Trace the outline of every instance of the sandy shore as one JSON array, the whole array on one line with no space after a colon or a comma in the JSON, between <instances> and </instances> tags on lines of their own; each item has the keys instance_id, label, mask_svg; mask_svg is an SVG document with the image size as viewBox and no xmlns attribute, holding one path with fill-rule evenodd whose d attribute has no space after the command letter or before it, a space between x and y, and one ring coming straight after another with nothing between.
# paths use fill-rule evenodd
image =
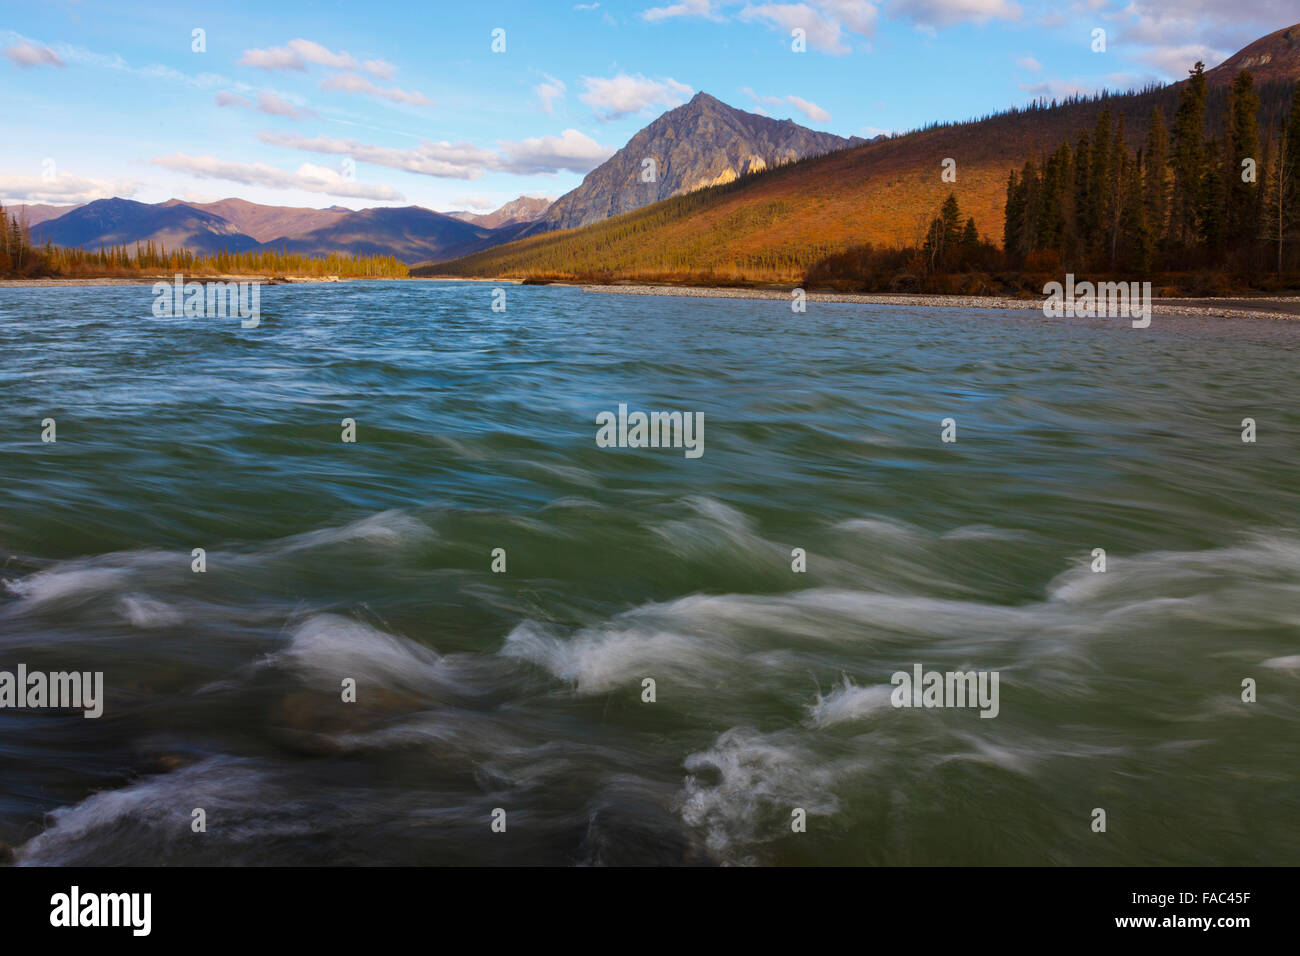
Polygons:
<instances>
[{"instance_id":1,"label":"sandy shore","mask_svg":"<svg viewBox=\"0 0 1300 956\"><path fill-rule=\"evenodd\" d=\"M1152 299L1152 313L1156 315L1179 315L1242 318L1300 318L1300 298L1200 299ZM990 296L958 296L911 294L896 295L812 292L807 294L807 301L934 308L1042 310L1043 298L1018 299ZM741 288L638 285L582 285L581 289L586 292L634 295L777 300L790 302L790 291Z\"/></svg>"}]
</instances>

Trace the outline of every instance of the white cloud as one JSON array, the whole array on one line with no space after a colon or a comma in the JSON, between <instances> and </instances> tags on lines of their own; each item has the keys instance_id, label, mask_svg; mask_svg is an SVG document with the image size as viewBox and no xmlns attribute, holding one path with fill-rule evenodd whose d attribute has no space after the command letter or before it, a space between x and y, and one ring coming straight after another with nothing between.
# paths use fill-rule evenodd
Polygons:
<instances>
[{"instance_id":1,"label":"white cloud","mask_svg":"<svg viewBox=\"0 0 1300 956\"><path fill-rule=\"evenodd\" d=\"M494 152L469 143L425 142L414 148L401 149L371 145L352 139L341 139L322 136L310 137L284 132L264 131L258 135L262 142L301 151L347 156L357 161L418 174L446 178L477 179L486 168L493 168L498 158Z\"/></svg>"},{"instance_id":2,"label":"white cloud","mask_svg":"<svg viewBox=\"0 0 1300 956\"><path fill-rule=\"evenodd\" d=\"M418 92L407 91L400 88L382 88L356 73L341 73L322 80L320 87L324 90L337 90L356 93L400 104L418 106L433 106L434 102Z\"/></svg>"},{"instance_id":3,"label":"white cloud","mask_svg":"<svg viewBox=\"0 0 1300 956\"><path fill-rule=\"evenodd\" d=\"M1137 58L1142 62L1153 67L1165 76L1177 79L1184 79L1197 61L1205 63L1208 68L1221 62L1231 55L1223 53L1203 44L1189 44L1185 45L1150 48L1140 53Z\"/></svg>"},{"instance_id":4,"label":"white cloud","mask_svg":"<svg viewBox=\"0 0 1300 956\"><path fill-rule=\"evenodd\" d=\"M547 136L516 141L498 141L496 151L468 143L424 142L413 148L402 149L372 145L352 139L341 139L322 136L308 137L277 131L264 131L258 136L264 143L302 151L348 156L357 161L427 176L468 180L477 179L490 170L522 175L557 172L563 170L586 173L614 154L614 148L601 145L577 130L567 129L559 136Z\"/></svg>"},{"instance_id":5,"label":"white cloud","mask_svg":"<svg viewBox=\"0 0 1300 956\"><path fill-rule=\"evenodd\" d=\"M852 31L869 35L876 15L875 7L868 3L820 3L815 5L807 3L746 5L736 16L743 22L765 22L788 36L796 28L804 30L809 48L837 55L851 53L851 47L844 39L845 26L837 14L839 7L847 8L858 28Z\"/></svg>"},{"instance_id":6,"label":"white cloud","mask_svg":"<svg viewBox=\"0 0 1300 956\"><path fill-rule=\"evenodd\" d=\"M288 70L305 71L309 63L337 69L355 69L358 63L352 56L344 52L335 53L322 45L308 40L299 38L292 40L284 47L246 50L242 58L238 61L239 65L252 66L267 70Z\"/></svg>"},{"instance_id":7,"label":"white cloud","mask_svg":"<svg viewBox=\"0 0 1300 956\"><path fill-rule=\"evenodd\" d=\"M353 56L343 51L335 52L314 41L299 38L290 41L286 46L246 50L239 61L239 65L258 67L267 71L282 70L306 71L311 64L338 70L362 70L381 79L392 80L397 68L391 63L378 58L359 63Z\"/></svg>"},{"instance_id":8,"label":"white cloud","mask_svg":"<svg viewBox=\"0 0 1300 956\"><path fill-rule=\"evenodd\" d=\"M820 0L814 4L821 9L826 16L834 18L844 30L868 38L873 35L878 15L878 7L866 0Z\"/></svg>"},{"instance_id":9,"label":"white cloud","mask_svg":"<svg viewBox=\"0 0 1300 956\"><path fill-rule=\"evenodd\" d=\"M554 114L554 101L563 98L567 90L566 84L548 74L542 74L546 78L544 82L534 87L534 92L540 100L544 111L548 114Z\"/></svg>"},{"instance_id":10,"label":"white cloud","mask_svg":"<svg viewBox=\"0 0 1300 956\"><path fill-rule=\"evenodd\" d=\"M830 121L832 115L826 110L811 101L790 94L785 99L797 109L814 122L825 123Z\"/></svg>"},{"instance_id":11,"label":"white cloud","mask_svg":"<svg viewBox=\"0 0 1300 956\"><path fill-rule=\"evenodd\" d=\"M261 163L244 163L222 160L209 155L192 157L182 153L152 159L154 164L204 179L215 179L282 190L299 190L342 197L391 201L403 199L402 195L388 186L364 184L345 178L338 170L304 163L295 171L289 172Z\"/></svg>"},{"instance_id":12,"label":"white cloud","mask_svg":"<svg viewBox=\"0 0 1300 956\"><path fill-rule=\"evenodd\" d=\"M25 68L47 65L49 66L64 67L64 62L54 51L47 47L34 45L25 41L5 48L2 54L18 67Z\"/></svg>"},{"instance_id":13,"label":"white cloud","mask_svg":"<svg viewBox=\"0 0 1300 956\"><path fill-rule=\"evenodd\" d=\"M640 75L633 76L621 73L612 78L583 77L586 91L578 98L592 108L601 120L611 120L655 107L671 107L679 105L693 94L692 88L673 79L653 80Z\"/></svg>"},{"instance_id":14,"label":"white cloud","mask_svg":"<svg viewBox=\"0 0 1300 956\"><path fill-rule=\"evenodd\" d=\"M505 171L522 175L556 172L562 170L580 173L586 173L608 159L617 150L599 144L589 137L575 129L565 129L560 136L546 136L526 139L520 142L502 141L497 142L504 157L500 168Z\"/></svg>"},{"instance_id":15,"label":"white cloud","mask_svg":"<svg viewBox=\"0 0 1300 956\"><path fill-rule=\"evenodd\" d=\"M890 8L891 14L907 18L919 27L931 29L951 26L966 22L982 24L991 20L1018 21L1022 14L1021 8L1012 0L896 0Z\"/></svg>"},{"instance_id":16,"label":"white cloud","mask_svg":"<svg viewBox=\"0 0 1300 956\"><path fill-rule=\"evenodd\" d=\"M1041 72L1042 68L1042 64L1033 56L1026 56L1017 58L1016 62L1018 66L1025 70L1033 72Z\"/></svg>"},{"instance_id":17,"label":"white cloud","mask_svg":"<svg viewBox=\"0 0 1300 956\"><path fill-rule=\"evenodd\" d=\"M296 39L289 42L289 48L308 62L336 69L350 69L355 67L356 61L348 54L344 52L335 53L318 43L303 39Z\"/></svg>"},{"instance_id":18,"label":"white cloud","mask_svg":"<svg viewBox=\"0 0 1300 956\"><path fill-rule=\"evenodd\" d=\"M800 3L746 3L736 14L736 19L746 23L763 22L788 36L792 30L802 29L810 48L839 56L853 51L853 36L872 39L880 16L880 8L869 0L801 0ZM986 23L992 20L1021 21L1022 10L1014 0L893 0L889 7L890 16L910 21L929 34L938 28L963 23ZM718 4L706 0L686 0L666 7L651 7L640 14L646 20L666 20L670 17L708 17L719 21Z\"/></svg>"},{"instance_id":19,"label":"white cloud","mask_svg":"<svg viewBox=\"0 0 1300 956\"><path fill-rule=\"evenodd\" d=\"M751 97L755 102L785 111L785 107L792 106L806 116L809 120L820 123L830 122L831 115L827 110L808 100L794 95L780 96L761 96L749 87L743 87L742 92ZM764 116L770 115L766 110L759 108L755 111Z\"/></svg>"},{"instance_id":20,"label":"white cloud","mask_svg":"<svg viewBox=\"0 0 1300 956\"><path fill-rule=\"evenodd\" d=\"M1164 49L1194 44L1211 45L1217 50L1228 49L1234 51L1265 34L1295 23L1295 4L1289 0L1235 0L1231 3L1211 0L1117 0L1115 10L1102 16L1116 24L1123 41ZM1218 64L1206 61L1207 67Z\"/></svg>"},{"instance_id":21,"label":"white cloud","mask_svg":"<svg viewBox=\"0 0 1300 956\"><path fill-rule=\"evenodd\" d=\"M262 91L258 96L255 108L264 114L282 116L296 121L317 116L314 111L306 107L299 106L269 91ZM215 105L219 107L235 107L252 109L255 105L250 99L227 91L221 91L214 98Z\"/></svg>"},{"instance_id":22,"label":"white cloud","mask_svg":"<svg viewBox=\"0 0 1300 956\"><path fill-rule=\"evenodd\" d=\"M215 105L219 107L232 107L250 108L254 105L251 100L228 91L219 91L214 98Z\"/></svg>"},{"instance_id":23,"label":"white cloud","mask_svg":"<svg viewBox=\"0 0 1300 956\"><path fill-rule=\"evenodd\" d=\"M643 11L641 15L643 19L652 22L671 18L691 16L715 18L714 5L713 0L685 0L666 6L649 8Z\"/></svg>"},{"instance_id":24,"label":"white cloud","mask_svg":"<svg viewBox=\"0 0 1300 956\"><path fill-rule=\"evenodd\" d=\"M151 81L159 80L182 83L192 87L206 90L221 87L247 88L242 84L237 83L221 75L208 72L195 74L188 74L157 64L144 67L133 67L121 56L96 53L85 48L64 43L47 46L11 30L0 30L0 35L5 41L17 46L39 48L49 51L61 64L68 63L99 69L116 71Z\"/></svg>"},{"instance_id":25,"label":"white cloud","mask_svg":"<svg viewBox=\"0 0 1300 956\"><path fill-rule=\"evenodd\" d=\"M391 80L396 72L396 67L392 64L381 59L371 59L362 64L362 68L367 72L381 79Z\"/></svg>"},{"instance_id":26,"label":"white cloud","mask_svg":"<svg viewBox=\"0 0 1300 956\"><path fill-rule=\"evenodd\" d=\"M1219 0L1112 0L1112 9L1096 11L1096 26L1106 25L1109 50L1156 69L1165 80L1182 80L1198 58L1209 68L1219 65L1234 52L1261 37L1296 21L1294 0L1235 0L1227 4Z\"/></svg>"},{"instance_id":27,"label":"white cloud","mask_svg":"<svg viewBox=\"0 0 1300 956\"><path fill-rule=\"evenodd\" d=\"M61 174L51 181L37 176L25 176L0 174L0 198L28 202L63 204L68 203L84 203L98 199L114 197L128 197L134 194L137 188L136 182L131 180L112 181Z\"/></svg>"},{"instance_id":28,"label":"white cloud","mask_svg":"<svg viewBox=\"0 0 1300 956\"><path fill-rule=\"evenodd\" d=\"M263 113L281 116L296 120L317 116L313 110L297 106L271 92L261 92L258 98L258 110Z\"/></svg>"}]
</instances>

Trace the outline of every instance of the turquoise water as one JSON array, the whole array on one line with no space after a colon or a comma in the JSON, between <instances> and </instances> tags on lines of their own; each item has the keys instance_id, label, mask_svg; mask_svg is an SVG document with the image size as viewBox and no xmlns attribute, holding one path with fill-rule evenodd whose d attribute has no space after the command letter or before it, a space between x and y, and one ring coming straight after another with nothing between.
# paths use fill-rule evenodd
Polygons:
<instances>
[{"instance_id":1,"label":"turquoise water","mask_svg":"<svg viewBox=\"0 0 1300 956\"><path fill-rule=\"evenodd\" d=\"M149 287L0 289L0 667L104 672L105 716L88 721L78 712L0 710L0 837L26 863L312 864L761 863L830 864L1294 864L1300 844L1300 414L1296 323L1156 317L1146 331L1120 320L1054 321L1033 313L812 304L799 316L781 302L603 295L556 287L509 287L506 312L493 312L487 284L377 283L264 287L258 329L231 319L153 318ZM890 675L913 668L998 672L1000 710L892 708ZM633 410L702 412L705 451L597 447L595 417L623 403ZM342 418L356 420L356 443L341 442ZM191 571L192 549L206 549L206 573ZM57 442L41 442L43 419L56 419ZM791 571L793 548L807 551L807 572ZM1257 421L1258 441L1241 442L1245 417ZM957 441L941 442L942 419L955 419ZM1107 571L1091 571L1093 548L1106 549ZM193 809L205 809L207 833L191 831ZM1107 832L1092 832L1093 808L1106 810ZM357 702L341 701L343 679L356 680ZM793 809L807 812L807 832L791 831ZM1258 700L1241 701L1243 679L1256 681Z\"/></svg>"}]
</instances>

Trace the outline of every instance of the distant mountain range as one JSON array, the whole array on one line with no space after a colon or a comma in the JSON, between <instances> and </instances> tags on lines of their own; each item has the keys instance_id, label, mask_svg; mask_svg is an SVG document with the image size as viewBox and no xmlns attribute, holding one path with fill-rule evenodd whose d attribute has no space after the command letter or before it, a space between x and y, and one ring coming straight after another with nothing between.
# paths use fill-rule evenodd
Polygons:
<instances>
[{"instance_id":1,"label":"distant mountain range","mask_svg":"<svg viewBox=\"0 0 1300 956\"><path fill-rule=\"evenodd\" d=\"M626 146L584 178L582 185L557 200L523 196L485 215L460 210L442 214L419 207L383 207L354 211L335 206L317 209L262 205L233 198L205 204L174 199L152 205L124 199L104 199L73 207L26 206L33 242L85 248L153 242L169 249L186 248L197 252L242 251L270 248L313 254L341 251L356 255L394 255L408 264L436 262L457 258L529 235L590 224L672 197L739 179L747 174L856 145L864 140L841 137L736 109L703 92L684 105L667 112L636 134ZM648 174L647 159L653 160L653 175Z\"/></svg>"},{"instance_id":2,"label":"distant mountain range","mask_svg":"<svg viewBox=\"0 0 1300 956\"><path fill-rule=\"evenodd\" d=\"M170 249L183 247L198 252L242 252L257 248L258 241L238 229L227 219L206 210L178 202L147 204L125 199L112 198L87 203L61 216L43 221L31 229L32 241L42 244L48 241L60 246L91 248L102 246L133 245L137 242L152 241Z\"/></svg>"},{"instance_id":3,"label":"distant mountain range","mask_svg":"<svg viewBox=\"0 0 1300 956\"><path fill-rule=\"evenodd\" d=\"M32 205L10 209L14 212L25 211L33 242L91 249L150 242L170 250L183 248L202 253L250 251L265 248L317 255L338 251L354 255L392 255L409 264L457 257L513 239L551 204L546 198L521 197L490 213L449 215L417 207L380 207L356 211L337 206L321 209L263 205L233 198L210 203L193 203L174 199L152 205L115 197L75 206Z\"/></svg>"}]
</instances>

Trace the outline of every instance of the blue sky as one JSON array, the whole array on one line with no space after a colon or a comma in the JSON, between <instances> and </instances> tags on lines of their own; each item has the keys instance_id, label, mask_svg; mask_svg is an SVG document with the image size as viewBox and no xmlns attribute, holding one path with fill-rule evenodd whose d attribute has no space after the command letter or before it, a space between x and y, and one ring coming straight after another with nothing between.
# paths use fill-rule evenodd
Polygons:
<instances>
[{"instance_id":1,"label":"blue sky","mask_svg":"<svg viewBox=\"0 0 1300 956\"><path fill-rule=\"evenodd\" d=\"M1213 66L1249 41L1300 20L1294 0L1091 0L1073 4L1004 0L812 0L761 3L712 0L617 2L298 2L148 3L51 0L21 5L8 0L0 24L0 71L5 129L0 157L0 200L69 203L116 195L151 202L174 198L202 201L232 196L294 207L404 205L484 211L520 195L561 195L658 114L703 90L732 105L847 136L910 129L935 120L963 120L1035 98L1178 79L1198 56ZM1095 29L1106 30L1106 52L1092 50ZM806 35L806 51L791 50L795 27ZM496 29L504 30L504 53L491 49ZM203 52L195 51L194 30L203 30Z\"/></svg>"}]
</instances>

